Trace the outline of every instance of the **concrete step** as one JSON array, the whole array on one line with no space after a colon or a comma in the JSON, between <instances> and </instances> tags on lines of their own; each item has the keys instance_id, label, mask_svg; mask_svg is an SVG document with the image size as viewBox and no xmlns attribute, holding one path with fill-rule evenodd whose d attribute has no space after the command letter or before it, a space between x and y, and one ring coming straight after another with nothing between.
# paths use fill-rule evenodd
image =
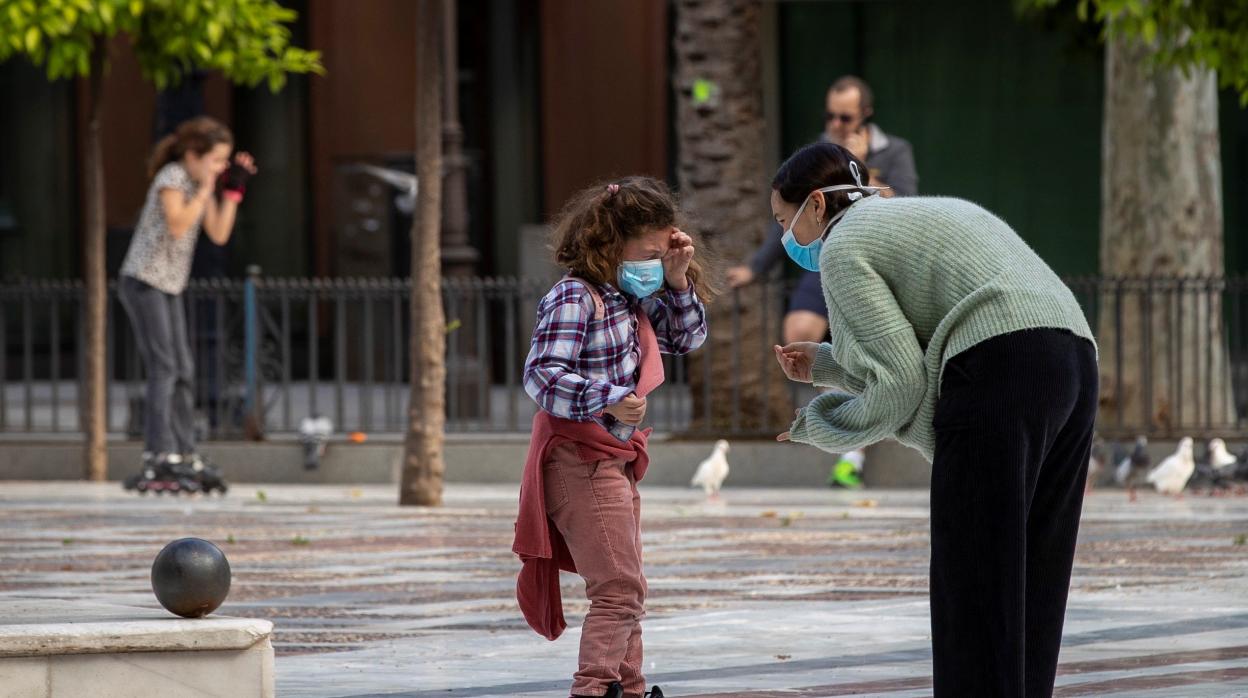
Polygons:
<instances>
[{"instance_id":1,"label":"concrete step","mask_svg":"<svg viewBox=\"0 0 1248 698\"><path fill-rule=\"evenodd\" d=\"M399 439L373 440L360 444L341 439L330 443L318 469L304 470L302 445L292 439L251 442L206 442L200 450L222 468L228 481L256 483L354 484L398 483L403 447ZM764 440L730 441L728 487L824 487L835 456L808 446ZM462 483L519 483L529 443L528 434L491 435L477 437L458 435L447 437L444 454L447 481ZM0 441L0 480L82 480L82 445L76 441ZM918 452L891 441L870 448L864 470L865 483L871 487L926 487L930 480L930 467ZM686 440L657 435L651 439L651 466L644 481L653 485L687 486L699 463L713 452L714 441ZM119 480L138 470L142 448L138 442L120 441L109 444L109 479Z\"/></svg>"},{"instance_id":2,"label":"concrete step","mask_svg":"<svg viewBox=\"0 0 1248 698\"><path fill-rule=\"evenodd\" d=\"M274 694L274 654L270 639L273 627L268 620L221 617L181 619L159 610L54 599L6 598L0 601L0 695L27 698L90 696L97 698L271 698Z\"/></svg>"}]
</instances>

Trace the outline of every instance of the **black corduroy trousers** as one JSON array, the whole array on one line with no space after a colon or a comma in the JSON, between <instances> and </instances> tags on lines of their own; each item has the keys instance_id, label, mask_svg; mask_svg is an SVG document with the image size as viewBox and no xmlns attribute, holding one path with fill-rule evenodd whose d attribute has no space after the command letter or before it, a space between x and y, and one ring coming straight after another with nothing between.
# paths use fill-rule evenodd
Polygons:
<instances>
[{"instance_id":1,"label":"black corduroy trousers","mask_svg":"<svg viewBox=\"0 0 1248 698\"><path fill-rule=\"evenodd\" d=\"M1037 698L1052 695L1097 407L1098 371L1093 343L1062 329L1033 329L1006 334L982 342L946 361L933 424L936 436L931 489L931 611L935 696L966 698L979 696Z\"/></svg>"}]
</instances>

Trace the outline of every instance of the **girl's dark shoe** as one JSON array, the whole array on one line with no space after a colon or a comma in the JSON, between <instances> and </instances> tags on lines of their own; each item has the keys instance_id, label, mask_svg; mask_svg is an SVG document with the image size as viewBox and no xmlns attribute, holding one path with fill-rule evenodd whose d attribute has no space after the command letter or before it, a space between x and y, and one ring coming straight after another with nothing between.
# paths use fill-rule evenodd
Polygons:
<instances>
[{"instance_id":1,"label":"girl's dark shoe","mask_svg":"<svg viewBox=\"0 0 1248 698\"><path fill-rule=\"evenodd\" d=\"M660 687L654 686L639 697L642 698L664 698L664 694ZM629 698L629 694L625 694L625 698ZM635 696L638 694L633 694L631 695Z\"/></svg>"},{"instance_id":2,"label":"girl's dark shoe","mask_svg":"<svg viewBox=\"0 0 1248 698\"><path fill-rule=\"evenodd\" d=\"M609 685L606 693L601 698L624 698L624 695L621 684L614 682ZM574 694L570 698L596 698L598 697L586 696L581 696ZM662 698L661 692L657 698Z\"/></svg>"}]
</instances>

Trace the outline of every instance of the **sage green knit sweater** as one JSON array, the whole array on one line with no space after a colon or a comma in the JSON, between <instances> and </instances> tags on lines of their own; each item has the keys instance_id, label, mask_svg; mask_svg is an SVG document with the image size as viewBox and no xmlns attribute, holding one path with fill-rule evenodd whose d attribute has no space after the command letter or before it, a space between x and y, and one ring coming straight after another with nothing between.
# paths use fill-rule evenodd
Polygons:
<instances>
[{"instance_id":1,"label":"sage green knit sweater","mask_svg":"<svg viewBox=\"0 0 1248 698\"><path fill-rule=\"evenodd\" d=\"M891 437L919 450L931 462L934 449L933 419L944 362L982 341L1014 331L1036 328L1061 328L1092 341L1093 335L1078 303L1064 283L1005 222L975 204L955 198L931 197L886 198L871 196L854 203L823 244L820 260L822 285L829 316L831 343L821 344L812 370L815 386L838 388L816 398L800 412L790 431L792 440L839 454Z\"/></svg>"}]
</instances>

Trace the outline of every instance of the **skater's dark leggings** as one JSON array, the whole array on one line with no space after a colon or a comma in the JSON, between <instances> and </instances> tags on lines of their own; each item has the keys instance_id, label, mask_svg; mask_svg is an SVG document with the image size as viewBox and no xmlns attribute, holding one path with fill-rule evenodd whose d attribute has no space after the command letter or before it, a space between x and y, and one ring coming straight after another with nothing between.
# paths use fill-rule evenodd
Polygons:
<instances>
[{"instance_id":1,"label":"skater's dark leggings","mask_svg":"<svg viewBox=\"0 0 1248 698\"><path fill-rule=\"evenodd\" d=\"M122 275L119 282L119 296L132 325L147 375L144 433L145 450L154 454L189 454L195 452L193 424L193 389L194 365L188 339L182 296L165 293L135 278Z\"/></svg>"},{"instance_id":2,"label":"skater's dark leggings","mask_svg":"<svg viewBox=\"0 0 1248 698\"><path fill-rule=\"evenodd\" d=\"M1037 329L992 338L950 359L945 366L934 422L936 441L931 490L931 607L935 696L942 697L982 696L1039 698L1052 695L1097 405L1098 375L1093 344L1063 330Z\"/></svg>"}]
</instances>

